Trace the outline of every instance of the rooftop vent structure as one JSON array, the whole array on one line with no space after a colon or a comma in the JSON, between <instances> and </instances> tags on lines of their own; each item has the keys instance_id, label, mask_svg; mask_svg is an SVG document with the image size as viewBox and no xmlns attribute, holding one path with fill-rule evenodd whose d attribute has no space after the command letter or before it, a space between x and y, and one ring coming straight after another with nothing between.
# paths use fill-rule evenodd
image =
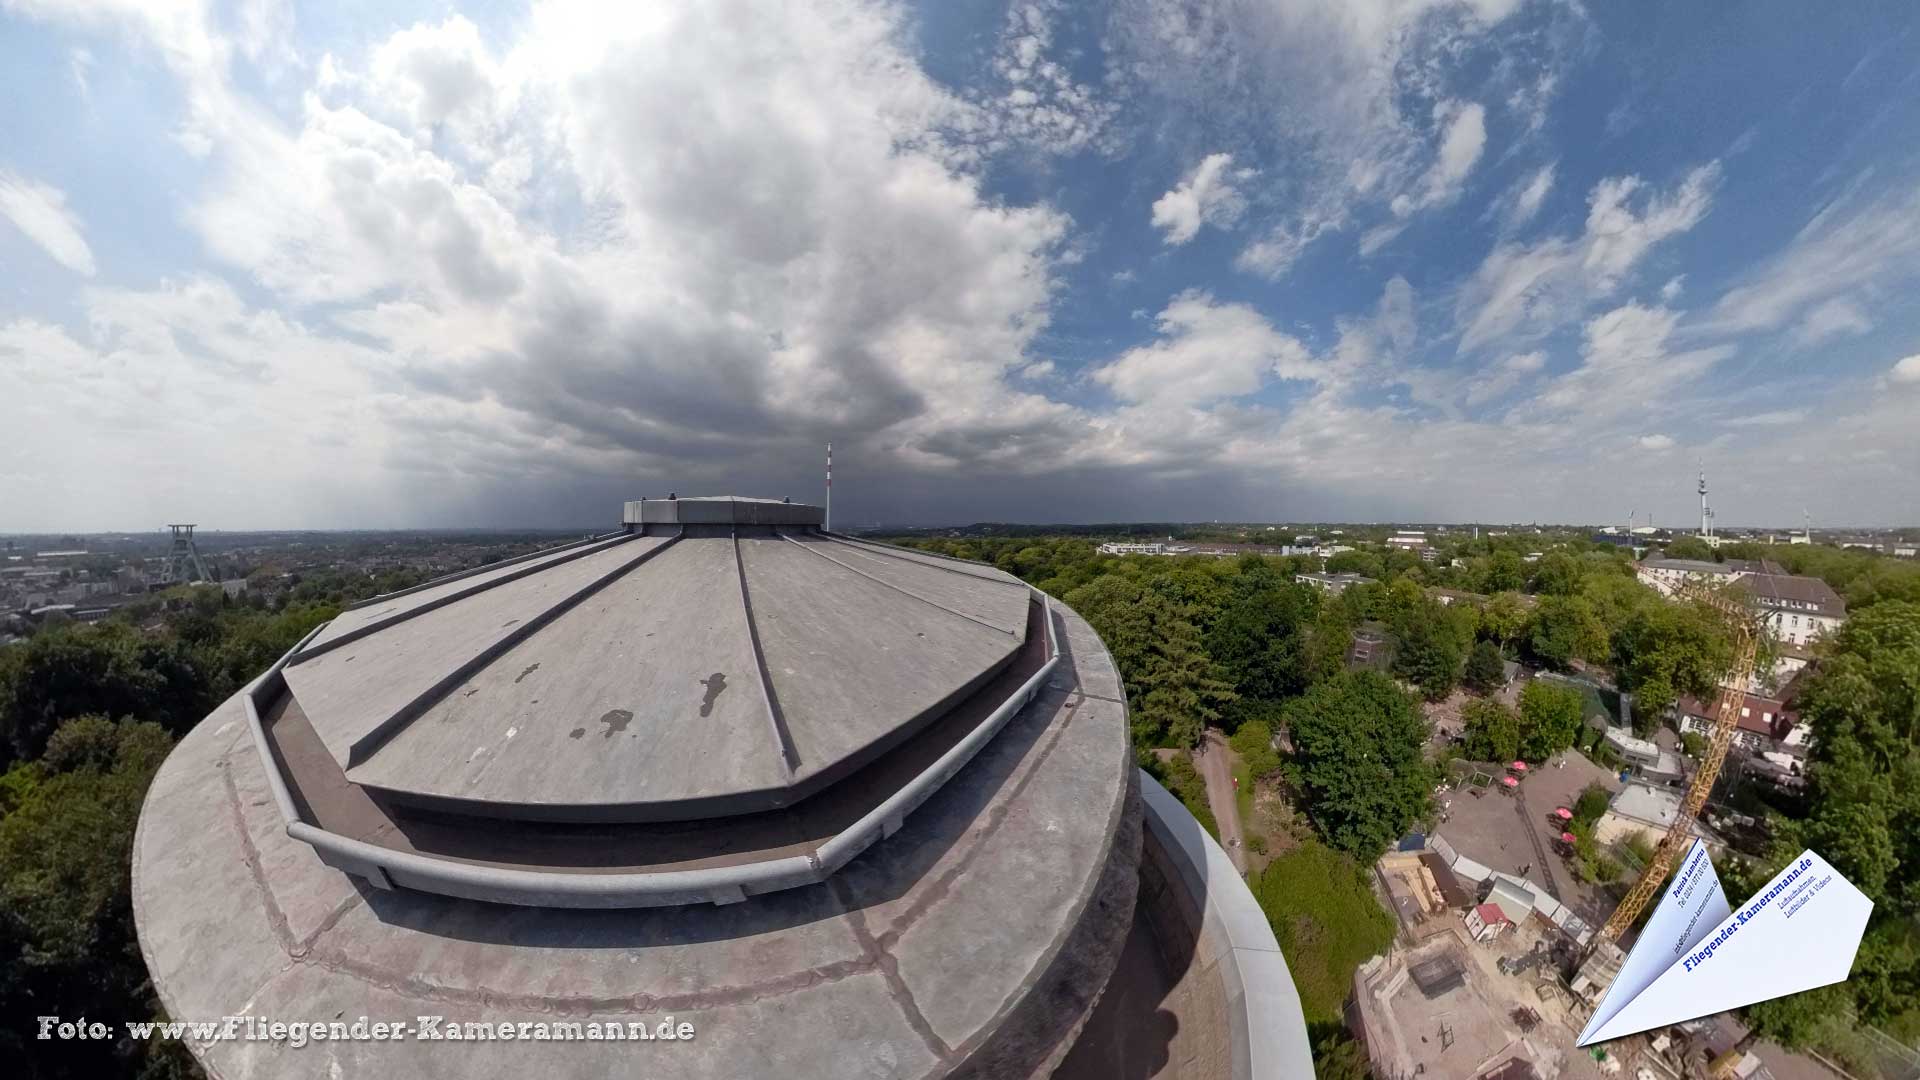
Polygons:
<instances>
[{"instance_id":1,"label":"rooftop vent structure","mask_svg":"<svg viewBox=\"0 0 1920 1080\"><path fill-rule=\"evenodd\" d=\"M356 605L310 635L244 693L247 722L290 835L312 846L324 862L381 886L541 907L639 907L736 900L823 880L900 823L971 758L1035 693L1060 658L1046 597L991 568L826 533L820 507L767 499L673 497L627 502L621 530L448 577Z\"/></svg>"}]
</instances>

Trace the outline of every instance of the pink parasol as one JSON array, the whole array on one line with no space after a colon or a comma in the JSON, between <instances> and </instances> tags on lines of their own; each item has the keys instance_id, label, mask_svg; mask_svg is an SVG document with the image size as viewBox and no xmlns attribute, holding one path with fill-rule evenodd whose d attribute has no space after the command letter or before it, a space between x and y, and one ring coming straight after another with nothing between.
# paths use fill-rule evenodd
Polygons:
<instances>
[{"instance_id":1,"label":"pink parasol","mask_svg":"<svg viewBox=\"0 0 1920 1080\"><path fill-rule=\"evenodd\" d=\"M1505 777L1502 781L1505 786L1512 787L1516 787L1518 783L1518 780L1512 777Z\"/></svg>"},{"instance_id":2,"label":"pink parasol","mask_svg":"<svg viewBox=\"0 0 1920 1080\"><path fill-rule=\"evenodd\" d=\"M1570 820L1574 814L1568 808L1562 807L1558 807L1553 813L1562 820Z\"/></svg>"},{"instance_id":3,"label":"pink parasol","mask_svg":"<svg viewBox=\"0 0 1920 1080\"><path fill-rule=\"evenodd\" d=\"M1569 844L1577 843L1577 837L1573 834L1569 832L1563 832L1561 835L1561 840Z\"/></svg>"},{"instance_id":4,"label":"pink parasol","mask_svg":"<svg viewBox=\"0 0 1920 1080\"><path fill-rule=\"evenodd\" d=\"M1520 772L1525 772L1528 768L1527 764L1523 761L1516 761L1511 764L1510 768L1515 771Z\"/></svg>"}]
</instances>

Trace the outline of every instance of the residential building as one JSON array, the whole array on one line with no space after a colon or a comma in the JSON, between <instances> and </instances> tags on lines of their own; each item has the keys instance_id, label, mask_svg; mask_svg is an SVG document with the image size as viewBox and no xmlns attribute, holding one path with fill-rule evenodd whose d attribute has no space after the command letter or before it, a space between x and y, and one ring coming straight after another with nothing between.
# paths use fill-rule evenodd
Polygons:
<instances>
[{"instance_id":1,"label":"residential building","mask_svg":"<svg viewBox=\"0 0 1920 1080\"><path fill-rule=\"evenodd\" d=\"M1098 551L1103 554L1120 555L1160 555L1166 553L1168 547L1162 543L1132 543L1110 542L1099 545Z\"/></svg>"},{"instance_id":2,"label":"residential building","mask_svg":"<svg viewBox=\"0 0 1920 1080\"><path fill-rule=\"evenodd\" d=\"M1845 602L1825 581L1814 577L1768 572L1748 572L1735 579L1738 584L1751 593L1768 627L1777 640L1800 646L1806 645L1818 637L1835 631L1845 621L1847 614Z\"/></svg>"},{"instance_id":3,"label":"residential building","mask_svg":"<svg viewBox=\"0 0 1920 1080\"><path fill-rule=\"evenodd\" d=\"M1739 716L1736 724L1733 746L1749 753L1784 752L1804 753L1809 734L1794 704L1801 680L1797 677L1774 696L1749 693L1739 694ZM1704 701L1691 695L1681 695L1674 708L1675 723L1681 732L1710 737L1718 722L1720 705L1718 697Z\"/></svg>"},{"instance_id":4,"label":"residential building","mask_svg":"<svg viewBox=\"0 0 1920 1080\"><path fill-rule=\"evenodd\" d=\"M1347 572L1336 573L1316 572L1305 572L1294 575L1296 582L1308 585L1331 595L1336 595L1353 586L1376 583L1374 579L1357 573Z\"/></svg>"},{"instance_id":5,"label":"residential building","mask_svg":"<svg viewBox=\"0 0 1920 1080\"><path fill-rule=\"evenodd\" d=\"M1691 580L1699 580L1711 584L1722 584L1733 579L1739 572L1736 563L1657 557L1642 560L1635 565L1636 578L1667 596L1672 596L1681 584Z\"/></svg>"},{"instance_id":6,"label":"residential building","mask_svg":"<svg viewBox=\"0 0 1920 1080\"><path fill-rule=\"evenodd\" d=\"M1766 560L1728 560L1724 562L1660 558L1648 558L1636 564L1636 578L1665 595L1672 596L1687 581L1699 581L1712 585L1736 583L1751 594L1773 636L1780 641L1802 646L1835 629L1846 620L1846 603L1820 578L1788 574L1779 564Z\"/></svg>"}]
</instances>

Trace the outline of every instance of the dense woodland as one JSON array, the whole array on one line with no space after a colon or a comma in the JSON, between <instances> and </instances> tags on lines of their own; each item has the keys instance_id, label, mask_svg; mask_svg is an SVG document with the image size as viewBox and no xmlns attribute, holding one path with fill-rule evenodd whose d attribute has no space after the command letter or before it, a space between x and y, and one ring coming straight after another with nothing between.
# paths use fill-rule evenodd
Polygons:
<instances>
[{"instance_id":1,"label":"dense woodland","mask_svg":"<svg viewBox=\"0 0 1920 1080\"><path fill-rule=\"evenodd\" d=\"M1435 774L1417 698L1438 699L1457 687L1490 690L1504 657L1545 669L1587 673L1635 694L1635 727L1650 731L1679 693L1708 694L1733 657L1724 623L1704 607L1667 601L1635 580L1626 553L1572 539L1527 562L1532 536L1457 542L1436 565L1399 551L1351 551L1326 560L1328 571L1355 571L1381 581L1330 598L1291 580L1296 571L1321 569L1318 559L1103 556L1089 539L1010 537L908 540L929 550L990 562L1067 601L1101 632L1125 678L1137 748L1195 745L1205 725L1254 734L1232 740L1257 773L1283 778L1324 844L1364 864L1428 814ZM1769 558L1793 572L1823 577L1849 602L1850 622L1831 643L1800 704L1816 736L1804 797L1744 798L1767 822L1771 845L1726 869L1729 894L1746 895L1806 847L1815 847L1875 901L1874 919L1849 982L1755 1007L1748 1016L1761 1032L1792 1046L1815 1045L1844 1056L1856 1049L1849 1035L1864 1020L1911 1043L1920 1038L1920 630L1920 566L1860 552L1815 546L1729 545L1716 552L1680 544L1674 557ZM1541 760L1586 738L1578 692L1535 680L1512 709L1489 698L1468 703L1464 753L1475 760ZM1388 675L1344 670L1350 632L1364 624L1386 630L1394 644ZM1588 850L1576 869L1603 881L1614 872L1604 853ZM1484 603L1440 605L1426 586L1484 594ZM1269 732L1285 729L1295 753L1258 753ZM1198 789L1181 794L1204 808ZM1597 818L1604 802L1580 810Z\"/></svg>"},{"instance_id":2,"label":"dense woodland","mask_svg":"<svg viewBox=\"0 0 1920 1080\"><path fill-rule=\"evenodd\" d=\"M1184 754L1163 765L1149 751L1196 744L1208 724L1228 732L1255 774L1283 781L1328 854L1357 869L1428 814L1437 775L1419 699L1493 686L1505 657L1552 669L1594 672L1639 695L1636 719L1650 725L1677 693L1708 691L1729 650L1724 630L1707 612L1667 602L1636 582L1625 555L1572 540L1526 562L1528 536L1456 542L1437 565L1401 552L1353 551L1329 559L1328 570L1353 570L1381 581L1328 598L1291 580L1304 559L1105 557L1087 538L1021 537L910 540L932 550L990 562L1066 600L1103 634L1126 681L1136 747L1201 814L1205 797ZM418 575L395 573L379 580L326 574L296 583L272 599L227 600L217 589L176 590L94 625L48 623L0 655L0 1011L14 1019L49 1014L134 1019L158 1014L132 927L127 876L132 834L146 786L174 740L345 602L412 584ZM1761 1030L1784 1041L1833 1047L1862 1019L1913 1039L1920 1017L1920 733L1920 567L1833 548L1722 549L1729 557L1767 557L1825 578L1849 600L1853 614L1803 699L1817 738L1806 797L1766 807L1773 846L1749 865L1729 867L1729 892L1742 893L1807 845L1817 848L1876 901L1874 920L1851 982L1749 1010ZM1510 710L1489 701L1468 712L1467 752L1490 759L1546 757L1581 738L1579 704L1558 688L1538 682ZM0 1053L42 1076L191 1075L194 1066L177 1046L79 1042L30 1046L27 1025L0 1024ZM1353 629L1366 625L1394 642L1385 672L1349 672L1344 660ZM1439 604L1427 586L1485 594L1484 603ZM1269 906L1282 903L1276 878L1255 884ZM1286 731L1294 753L1273 753L1267 736ZM1348 941L1365 942L1373 932L1356 924Z\"/></svg>"},{"instance_id":3,"label":"dense woodland","mask_svg":"<svg viewBox=\"0 0 1920 1080\"><path fill-rule=\"evenodd\" d=\"M98 625L50 622L24 641L0 648L0 918L0 1059L24 1063L27 1076L198 1076L199 1071L179 1043L114 1041L35 1042L31 1018L46 1015L120 1022L160 1016L135 935L128 885L133 833L148 784L178 737L348 601L413 584L419 575L399 571L376 579L322 573L294 584L275 600L230 601L218 587L179 590L157 595Z\"/></svg>"}]
</instances>

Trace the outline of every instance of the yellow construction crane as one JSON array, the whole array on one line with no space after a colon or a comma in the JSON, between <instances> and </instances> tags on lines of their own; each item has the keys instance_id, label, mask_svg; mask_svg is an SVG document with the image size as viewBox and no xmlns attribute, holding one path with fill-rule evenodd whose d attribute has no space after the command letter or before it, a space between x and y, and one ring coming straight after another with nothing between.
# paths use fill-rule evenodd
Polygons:
<instances>
[{"instance_id":1,"label":"yellow construction crane","mask_svg":"<svg viewBox=\"0 0 1920 1080\"><path fill-rule=\"evenodd\" d=\"M1660 891L1679 856L1690 846L1694 821L1711 793L1735 733L1745 688L1755 669L1761 631L1747 605L1737 596L1703 584L1685 583L1676 591L1677 598L1702 602L1716 611L1726 620L1734 642L1734 664L1719 689L1714 728L1702 762L1692 781L1680 810L1640 876L1591 943L1588 954L1605 942L1616 942L1624 931L1633 924L1651 897Z\"/></svg>"}]
</instances>

